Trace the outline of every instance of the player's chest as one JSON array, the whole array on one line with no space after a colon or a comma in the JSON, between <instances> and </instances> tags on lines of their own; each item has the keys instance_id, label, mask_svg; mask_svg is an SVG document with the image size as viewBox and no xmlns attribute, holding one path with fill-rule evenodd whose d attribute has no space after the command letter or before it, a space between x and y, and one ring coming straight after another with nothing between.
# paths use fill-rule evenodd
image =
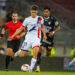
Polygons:
<instances>
[{"instance_id":1,"label":"player's chest","mask_svg":"<svg viewBox=\"0 0 75 75\"><path fill-rule=\"evenodd\" d=\"M44 25L50 26L53 27L54 26L54 22L52 20L48 19L44 19Z\"/></svg>"},{"instance_id":2,"label":"player's chest","mask_svg":"<svg viewBox=\"0 0 75 75\"><path fill-rule=\"evenodd\" d=\"M15 30L19 28L20 27L16 24L10 24L9 26L9 30L15 31Z\"/></svg>"},{"instance_id":3,"label":"player's chest","mask_svg":"<svg viewBox=\"0 0 75 75\"><path fill-rule=\"evenodd\" d=\"M42 24L38 22L37 19L32 19L28 21L28 26L38 26Z\"/></svg>"}]
</instances>

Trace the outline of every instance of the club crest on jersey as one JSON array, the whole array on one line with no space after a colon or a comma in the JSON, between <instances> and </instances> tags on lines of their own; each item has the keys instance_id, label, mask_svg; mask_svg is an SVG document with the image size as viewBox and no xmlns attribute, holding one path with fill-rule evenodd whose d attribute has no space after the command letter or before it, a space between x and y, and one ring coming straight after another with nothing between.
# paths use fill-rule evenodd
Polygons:
<instances>
[{"instance_id":1,"label":"club crest on jersey","mask_svg":"<svg viewBox=\"0 0 75 75\"><path fill-rule=\"evenodd\" d=\"M52 22L48 22L49 26L51 23Z\"/></svg>"}]
</instances>

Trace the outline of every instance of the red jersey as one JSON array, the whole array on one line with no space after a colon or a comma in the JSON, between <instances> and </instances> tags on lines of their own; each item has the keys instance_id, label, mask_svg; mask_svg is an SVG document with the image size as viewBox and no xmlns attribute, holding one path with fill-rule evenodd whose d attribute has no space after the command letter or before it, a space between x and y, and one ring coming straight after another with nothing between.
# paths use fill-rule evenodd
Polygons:
<instances>
[{"instance_id":1,"label":"red jersey","mask_svg":"<svg viewBox=\"0 0 75 75\"><path fill-rule=\"evenodd\" d=\"M16 31L16 30L22 26L23 26L21 22L19 20L16 24L11 21L6 24L5 25L4 29L7 30L5 29L9 29L9 37L11 37ZM18 38L15 37L21 34L21 33L17 34L13 39L14 40L20 40L21 38L16 39ZM21 31L24 32L25 32L25 30Z\"/></svg>"}]
</instances>

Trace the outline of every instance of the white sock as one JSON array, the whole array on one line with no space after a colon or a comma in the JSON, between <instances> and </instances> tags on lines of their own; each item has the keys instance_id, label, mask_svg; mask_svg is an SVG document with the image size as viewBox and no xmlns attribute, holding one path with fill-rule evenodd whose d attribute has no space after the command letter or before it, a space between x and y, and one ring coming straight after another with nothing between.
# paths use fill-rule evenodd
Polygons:
<instances>
[{"instance_id":1,"label":"white sock","mask_svg":"<svg viewBox=\"0 0 75 75\"><path fill-rule=\"evenodd\" d=\"M18 50L15 54L14 56L16 57L17 56L20 54L21 50Z\"/></svg>"},{"instance_id":2,"label":"white sock","mask_svg":"<svg viewBox=\"0 0 75 75\"><path fill-rule=\"evenodd\" d=\"M68 64L73 64L75 62L75 58L73 58L71 62Z\"/></svg>"},{"instance_id":3,"label":"white sock","mask_svg":"<svg viewBox=\"0 0 75 75\"><path fill-rule=\"evenodd\" d=\"M31 61L30 69L33 70L34 66L35 66L36 62L37 59L32 58Z\"/></svg>"}]
</instances>

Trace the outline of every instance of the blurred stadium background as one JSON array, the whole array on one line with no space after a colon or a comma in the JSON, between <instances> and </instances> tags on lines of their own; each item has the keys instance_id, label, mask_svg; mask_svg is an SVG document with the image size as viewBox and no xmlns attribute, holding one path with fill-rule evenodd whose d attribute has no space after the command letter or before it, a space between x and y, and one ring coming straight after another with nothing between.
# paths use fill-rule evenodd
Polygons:
<instances>
[{"instance_id":1,"label":"blurred stadium background","mask_svg":"<svg viewBox=\"0 0 75 75\"><path fill-rule=\"evenodd\" d=\"M51 14L56 17L59 22L61 26L61 30L60 31L56 33L55 38L55 43L54 48L56 53L55 56L57 57L53 58L46 58L46 56L43 60L44 62L44 60L48 60L49 59L53 61L48 63L48 64L52 66L49 66L52 68L53 66L53 65L58 67L58 68L50 69L50 68L47 70L62 70L60 71L64 70L63 67L64 67L63 65L64 61L64 57L68 57L70 56L70 52L72 48L72 44L73 46L75 43L75 0L67 0L69 1L63 0L0 0L0 18L3 23L4 24L0 24L0 33L2 28L2 27L5 23L9 21L11 12L15 9L17 10L20 16L19 20L20 19L21 21L25 20L23 19L31 14L29 14L29 10L31 6L31 5L36 4L40 7L39 14L40 15L44 16L43 15L43 10L44 6L49 6L51 9ZM6 50L6 44L8 32L7 30L5 37L1 40L0 39L0 44L1 42ZM3 60L4 56L2 57L1 55L0 59L1 58L0 60ZM55 61L53 62L57 64L58 65L53 64L49 64L52 63L52 62ZM72 59L68 59L69 58L65 59L66 61L69 60L68 61ZM45 56L45 52L44 51L43 56ZM47 65L44 67L48 67L48 65ZM57 62L60 61L60 64ZM21 40L23 41L23 37ZM17 62L18 58L17 60L14 61ZM43 72L44 70L42 66ZM43 63L45 64L47 62ZM18 65L17 66L18 68ZM59 67L58 66L59 64Z\"/></svg>"}]
</instances>

